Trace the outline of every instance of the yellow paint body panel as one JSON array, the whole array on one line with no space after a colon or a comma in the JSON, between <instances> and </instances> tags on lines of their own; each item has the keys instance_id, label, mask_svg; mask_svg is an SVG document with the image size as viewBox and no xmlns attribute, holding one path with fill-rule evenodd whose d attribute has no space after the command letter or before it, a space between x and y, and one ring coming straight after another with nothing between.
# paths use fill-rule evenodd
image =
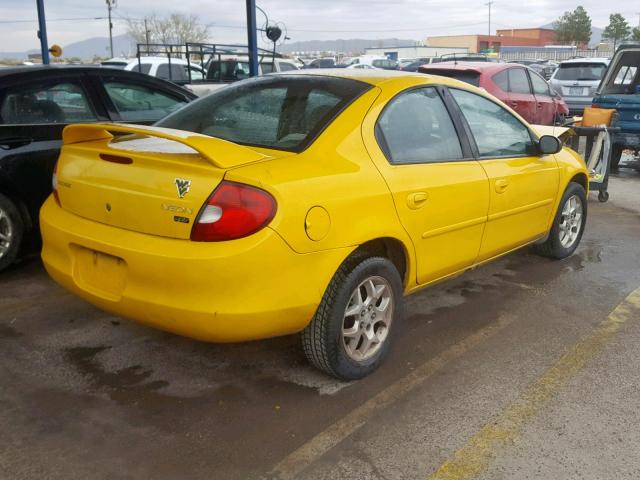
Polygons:
<instances>
[{"instance_id":1,"label":"yellow paint body panel","mask_svg":"<svg viewBox=\"0 0 640 480\"><path fill-rule=\"evenodd\" d=\"M405 258L404 287L408 293L494 258L546 235L565 187L577 175L587 177L583 160L569 150L543 157L405 165L390 165L373 135L377 118L390 99L407 88L428 84L453 85L488 97L485 92L451 79L418 74L340 70L301 74L347 76L371 83L373 87L344 110L307 149L300 153L245 147L207 136L151 127L101 125L68 127L58 167L59 204L51 197L41 209L42 257L49 274L64 287L101 308L142 323L190 337L212 341L239 341L299 332L310 321L330 281L340 264L361 244L383 238L400 246ZM256 186L270 193L277 201L277 212L268 227L248 237L226 242L190 242L189 233L199 209L222 179ZM190 178L189 194L178 199L174 179ZM133 159L129 165L100 159L103 153ZM117 140L108 132L136 134ZM176 214L189 223L174 222Z\"/></svg>"}]
</instances>

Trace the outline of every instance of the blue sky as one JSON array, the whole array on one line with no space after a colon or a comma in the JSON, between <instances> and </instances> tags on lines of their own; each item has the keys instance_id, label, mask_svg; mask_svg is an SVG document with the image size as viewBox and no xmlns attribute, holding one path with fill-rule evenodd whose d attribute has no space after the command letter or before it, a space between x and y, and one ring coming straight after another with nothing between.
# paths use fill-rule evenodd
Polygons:
<instances>
[{"instance_id":1,"label":"blue sky","mask_svg":"<svg viewBox=\"0 0 640 480\"><path fill-rule=\"evenodd\" d=\"M487 29L487 8L484 1L473 2L463 0L259 0L259 4L273 20L285 23L290 37L294 40L349 38L388 38L393 37L421 40L428 36L469 33L485 33ZM119 0L114 13L114 35L127 32L123 17L141 18L153 11L161 15L176 11L200 14L203 23L212 24L212 42L236 42L244 40L245 2L241 0L180 0ZM93 18L106 16L105 0L45 0L49 42L62 45L91 37L108 35L107 20ZM501 28L539 26L553 21L565 11L574 9L577 3L567 1L533 0L522 2L510 0L496 0L492 9L492 29ZM20 51L38 47L35 0L0 0L0 51ZM640 4L627 0L588 0L580 3L587 9L595 26L605 27L610 13L621 12L633 26L637 26ZM9 23L18 20L25 22Z\"/></svg>"}]
</instances>

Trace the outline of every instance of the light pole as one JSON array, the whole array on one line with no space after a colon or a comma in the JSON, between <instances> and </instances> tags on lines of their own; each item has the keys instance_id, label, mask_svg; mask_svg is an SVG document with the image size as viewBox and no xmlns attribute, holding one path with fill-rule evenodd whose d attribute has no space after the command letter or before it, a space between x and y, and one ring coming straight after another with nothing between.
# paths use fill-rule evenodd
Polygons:
<instances>
[{"instance_id":1,"label":"light pole","mask_svg":"<svg viewBox=\"0 0 640 480\"><path fill-rule=\"evenodd\" d=\"M492 0L485 3L485 6L488 6L488 35L490 38L491 34L491 10L492 4L495 2ZM490 49L490 44L491 42L489 38L488 43L489 43L489 47Z\"/></svg>"},{"instance_id":2,"label":"light pole","mask_svg":"<svg viewBox=\"0 0 640 480\"><path fill-rule=\"evenodd\" d=\"M39 24L38 37L40 40L41 48L42 64L49 64L49 54L47 37L45 15L43 0L36 0L37 8L38 20Z\"/></svg>"},{"instance_id":3,"label":"light pole","mask_svg":"<svg viewBox=\"0 0 640 480\"><path fill-rule=\"evenodd\" d=\"M108 8L108 14L109 36L109 41L110 55L112 59L114 57L113 46L112 29L113 27L111 14L112 8L115 8L116 4L116 0L105 0Z\"/></svg>"},{"instance_id":4,"label":"light pole","mask_svg":"<svg viewBox=\"0 0 640 480\"><path fill-rule=\"evenodd\" d=\"M256 4L255 0L246 0L247 29L249 57L249 68L251 77L258 75L257 35L256 12Z\"/></svg>"}]
</instances>

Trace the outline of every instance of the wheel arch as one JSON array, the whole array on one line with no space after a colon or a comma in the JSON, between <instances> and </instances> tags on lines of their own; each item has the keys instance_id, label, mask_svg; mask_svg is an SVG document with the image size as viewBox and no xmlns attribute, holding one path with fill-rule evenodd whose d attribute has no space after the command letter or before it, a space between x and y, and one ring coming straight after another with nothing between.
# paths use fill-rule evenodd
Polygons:
<instances>
[{"instance_id":1,"label":"wheel arch","mask_svg":"<svg viewBox=\"0 0 640 480\"><path fill-rule=\"evenodd\" d=\"M403 282L403 286L407 288L411 267L411 259L407 246L399 239L392 237L382 237L367 241L361 244L351 253L350 257L356 255L379 256L385 257L391 261L399 272Z\"/></svg>"},{"instance_id":2,"label":"wheel arch","mask_svg":"<svg viewBox=\"0 0 640 480\"><path fill-rule=\"evenodd\" d=\"M570 179L569 183L577 183L581 185L585 190L585 192L588 192L589 188L589 182L587 176L584 172L580 172L573 175L574 176Z\"/></svg>"},{"instance_id":3,"label":"wheel arch","mask_svg":"<svg viewBox=\"0 0 640 480\"><path fill-rule=\"evenodd\" d=\"M26 204L18 194L11 189L7 187L4 183L0 183L0 193L12 201L18 210L22 219L25 232L33 229L35 225L34 220L30 214Z\"/></svg>"}]
</instances>

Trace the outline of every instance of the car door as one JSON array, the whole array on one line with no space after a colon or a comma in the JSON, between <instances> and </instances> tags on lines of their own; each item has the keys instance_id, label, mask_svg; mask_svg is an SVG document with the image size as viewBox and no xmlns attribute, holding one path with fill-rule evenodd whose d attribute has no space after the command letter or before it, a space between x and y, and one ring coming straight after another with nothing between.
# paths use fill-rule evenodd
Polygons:
<instances>
[{"instance_id":1,"label":"car door","mask_svg":"<svg viewBox=\"0 0 640 480\"><path fill-rule=\"evenodd\" d=\"M488 181L484 170L473 157L468 142L459 136L461 126L460 119L451 116L443 100L446 90L430 86L405 90L390 100L381 112L379 107L371 110L363 126L365 138L369 152L388 184L401 222L413 241L417 260L417 282L422 285L469 267L477 258L487 214L489 200Z\"/></svg>"},{"instance_id":2,"label":"car door","mask_svg":"<svg viewBox=\"0 0 640 480\"><path fill-rule=\"evenodd\" d=\"M512 108L526 120L531 123L535 123L536 113L536 105L535 98L532 93L528 76L524 68L518 67L508 68L508 80L509 84L508 99L508 105Z\"/></svg>"},{"instance_id":3,"label":"car door","mask_svg":"<svg viewBox=\"0 0 640 480\"><path fill-rule=\"evenodd\" d=\"M535 123L542 125L553 125L556 117L556 109L557 107L548 84L540 75L530 69L528 73L530 77L533 90L536 102L536 108Z\"/></svg>"},{"instance_id":4,"label":"car door","mask_svg":"<svg viewBox=\"0 0 640 480\"><path fill-rule=\"evenodd\" d=\"M559 182L559 173L557 161L553 155L542 156L537 154L529 128L507 110L492 100L471 92L451 88L450 91L467 123L477 156L489 179L490 201L487 222L478 261L483 261L521 246L545 235L553 212L554 200L558 194Z\"/></svg>"},{"instance_id":5,"label":"car door","mask_svg":"<svg viewBox=\"0 0 640 480\"><path fill-rule=\"evenodd\" d=\"M190 99L185 95L160 86L156 82L148 81L145 77L137 75L133 76L113 75L103 72L91 76L95 86L101 93L101 96L113 121L141 124L152 124L187 104Z\"/></svg>"},{"instance_id":6,"label":"car door","mask_svg":"<svg viewBox=\"0 0 640 480\"><path fill-rule=\"evenodd\" d=\"M36 80L32 74L27 80L17 80L0 91L0 181L15 192L25 202L35 222L39 208L51 191L51 181L53 169L58 156L64 127L71 123L107 120L106 113L96 106L84 81L84 75L73 72L60 72L51 70L47 72L41 72Z\"/></svg>"}]
</instances>

